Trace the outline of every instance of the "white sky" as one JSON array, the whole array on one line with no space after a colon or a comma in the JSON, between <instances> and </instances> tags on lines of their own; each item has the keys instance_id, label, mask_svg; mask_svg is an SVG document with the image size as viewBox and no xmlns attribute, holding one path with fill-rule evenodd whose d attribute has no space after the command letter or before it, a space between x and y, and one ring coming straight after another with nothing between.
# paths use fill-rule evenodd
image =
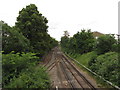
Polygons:
<instances>
[{"instance_id":1,"label":"white sky","mask_svg":"<svg viewBox=\"0 0 120 90\"><path fill-rule=\"evenodd\" d=\"M0 20L2 20L9 24L7 25L13 26L15 26L14 25L16 21L16 17L17 17L20 10L27 5L32 4L36 4L40 13L42 13L48 20L48 26L49 26L48 30L50 35L58 40L60 40L61 36L63 36L63 31L68 30L71 36L79 31L84 28L85 29L91 29L91 31L97 31L103 33L112 33L117 34L118 32L118 1L120 1L120 0L0 0Z\"/></svg>"}]
</instances>

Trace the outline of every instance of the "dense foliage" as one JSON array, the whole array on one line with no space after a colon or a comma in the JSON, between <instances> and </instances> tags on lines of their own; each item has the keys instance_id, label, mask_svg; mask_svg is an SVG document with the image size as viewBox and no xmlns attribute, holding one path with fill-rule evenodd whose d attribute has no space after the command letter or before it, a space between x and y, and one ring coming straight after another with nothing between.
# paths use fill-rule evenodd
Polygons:
<instances>
[{"instance_id":1,"label":"dense foliage","mask_svg":"<svg viewBox=\"0 0 120 90\"><path fill-rule=\"evenodd\" d=\"M34 5L36 4L31 4L27 6L25 7L27 8L23 8L20 12L19 10L19 16L17 18L16 26L18 27L25 37L26 37L32 41L34 40L38 40L38 38L41 38L37 36L39 36L39 34L48 32L47 31L48 25L47 27L48 20L43 16L42 15L42 14L38 12L40 11L38 11L36 6Z\"/></svg>"},{"instance_id":2,"label":"dense foliage","mask_svg":"<svg viewBox=\"0 0 120 90\"><path fill-rule=\"evenodd\" d=\"M61 46L65 48L66 50L68 48L69 42L69 38L66 36L62 37L61 38Z\"/></svg>"},{"instance_id":3,"label":"dense foliage","mask_svg":"<svg viewBox=\"0 0 120 90\"><path fill-rule=\"evenodd\" d=\"M18 53L14 54L12 52L8 54L4 54L2 55L3 57L2 63L3 71L3 76L6 76L4 77L3 78L3 87L6 83L7 85L11 80L9 79L12 79L14 77L18 77L18 76L22 71L23 70L29 67L30 65L35 64L36 59L39 59L35 56L32 56L35 54L29 53L26 54L22 53L23 54Z\"/></svg>"},{"instance_id":4,"label":"dense foliage","mask_svg":"<svg viewBox=\"0 0 120 90\"><path fill-rule=\"evenodd\" d=\"M90 69L103 77L107 80L108 80L117 85L120 86L119 83L119 77L117 76L120 76L119 68L117 67L119 67L118 60L118 53L114 52L109 52L107 53L103 54L105 55L99 55L99 56L95 58L95 57L90 60L89 63L89 67Z\"/></svg>"},{"instance_id":5,"label":"dense foliage","mask_svg":"<svg viewBox=\"0 0 120 90\"><path fill-rule=\"evenodd\" d=\"M42 15L37 9L38 8L34 5L36 4L31 4L27 6L25 7L27 8L23 8L19 13L19 16L17 18L16 27L19 28L20 32L22 32L25 37L30 41L30 44L33 48L35 53L36 52L40 52L40 54L43 54L41 55L46 54L44 53L50 50L50 49L54 47L54 45L57 45L57 41L50 37L50 36L47 32L48 25L47 27L48 20L43 16Z\"/></svg>"},{"instance_id":6,"label":"dense foliage","mask_svg":"<svg viewBox=\"0 0 120 90\"><path fill-rule=\"evenodd\" d=\"M78 53L82 54L85 53L92 51L94 47L95 40L93 36L91 31L89 29L88 31L82 30L83 31L79 32L73 36L76 38L77 49L76 49Z\"/></svg>"},{"instance_id":7,"label":"dense foliage","mask_svg":"<svg viewBox=\"0 0 120 90\"><path fill-rule=\"evenodd\" d=\"M23 54L18 53L14 54L14 52L12 52L8 54L3 54L2 67L3 65L3 81L2 79L3 84L2 84L4 88L48 88L49 85L50 87L49 77L48 79L46 72L45 74L45 70L41 67L40 66L36 68L35 68L39 59L40 58L36 57L34 53L21 53Z\"/></svg>"},{"instance_id":8,"label":"dense foliage","mask_svg":"<svg viewBox=\"0 0 120 90\"><path fill-rule=\"evenodd\" d=\"M15 88L38 88L44 90L45 90L51 87L50 85L50 81L47 74L46 73L44 68L40 67L36 69L35 68L31 68L24 72L20 74L18 78L13 78L13 82L12 80L9 85L6 86L6 88L12 88L10 87Z\"/></svg>"},{"instance_id":9,"label":"dense foliage","mask_svg":"<svg viewBox=\"0 0 120 90\"><path fill-rule=\"evenodd\" d=\"M10 53L11 51L20 52L28 52L30 48L30 44L28 39L23 36L23 34L18 32L18 29L13 27L13 28L7 25L6 23L2 22L2 49L4 52L5 53Z\"/></svg>"},{"instance_id":10,"label":"dense foliage","mask_svg":"<svg viewBox=\"0 0 120 90\"><path fill-rule=\"evenodd\" d=\"M111 35L104 35L100 37L97 39L97 46L96 47L98 54L103 54L107 52L116 50L117 46L117 40L115 40L115 37Z\"/></svg>"},{"instance_id":11,"label":"dense foliage","mask_svg":"<svg viewBox=\"0 0 120 90\"><path fill-rule=\"evenodd\" d=\"M50 81L46 72L44 68L38 65L38 64L41 60L42 57L46 54L54 47L58 45L58 42L47 33L47 31L48 25L47 27L48 20L38 11L36 6L34 5L36 4L30 4L24 8L19 12L19 16L17 17L17 21L15 25L16 26L10 27L6 22L5 24L2 20L2 42L3 60L2 64L3 74L3 79L2 84L3 88L35 88L46 89L50 88Z\"/></svg>"},{"instance_id":12,"label":"dense foliage","mask_svg":"<svg viewBox=\"0 0 120 90\"><path fill-rule=\"evenodd\" d=\"M11 51L15 51L16 53L19 52L32 52L39 53L41 57L42 56L47 52L51 50L51 49L57 45L58 45L58 42L47 33L47 31L48 25L47 27L48 20L43 16L42 15L37 9L37 7L33 4L29 4L31 5L26 6L26 8L24 8L19 12L19 16L17 17L17 21L15 26L11 27L7 24L2 21L2 38L3 36L2 45L4 53L10 53Z\"/></svg>"},{"instance_id":13,"label":"dense foliage","mask_svg":"<svg viewBox=\"0 0 120 90\"><path fill-rule=\"evenodd\" d=\"M65 50L67 52L73 52L81 54L89 52L93 50L94 49L95 39L93 36L91 31L90 30L86 31L85 30L81 30L81 32L79 32L73 36L74 37L69 38L66 36L62 37L61 40L61 45Z\"/></svg>"}]
</instances>

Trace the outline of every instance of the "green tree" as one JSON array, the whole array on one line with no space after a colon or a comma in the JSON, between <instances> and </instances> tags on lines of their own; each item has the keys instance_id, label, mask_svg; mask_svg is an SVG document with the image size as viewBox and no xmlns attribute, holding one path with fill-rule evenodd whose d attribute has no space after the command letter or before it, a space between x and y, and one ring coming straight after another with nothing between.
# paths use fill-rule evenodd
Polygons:
<instances>
[{"instance_id":1,"label":"green tree","mask_svg":"<svg viewBox=\"0 0 120 90\"><path fill-rule=\"evenodd\" d=\"M21 30L24 36L31 40L36 39L38 40L39 33L41 32L44 33L42 32L47 32L48 25L47 27L48 20L44 17L44 15L43 17L41 13L38 12L40 11L38 11L36 6L34 5L36 4L31 4L27 6L25 7L27 8L23 8L19 13L19 16L17 18L16 26Z\"/></svg>"},{"instance_id":2,"label":"green tree","mask_svg":"<svg viewBox=\"0 0 120 90\"><path fill-rule=\"evenodd\" d=\"M72 53L76 53L77 49L76 38L75 37L71 37L69 38L68 47L68 51Z\"/></svg>"},{"instance_id":3,"label":"green tree","mask_svg":"<svg viewBox=\"0 0 120 90\"><path fill-rule=\"evenodd\" d=\"M67 52L68 46L69 42L68 44L69 40L70 39L66 36L63 36L62 38L61 36L61 47L63 47Z\"/></svg>"},{"instance_id":4,"label":"green tree","mask_svg":"<svg viewBox=\"0 0 120 90\"><path fill-rule=\"evenodd\" d=\"M95 43L95 39L92 34L91 30L85 31L86 30L81 30L81 32L79 32L72 37L75 37L76 39L76 43L77 47L76 48L78 49L76 49L78 53L82 54L85 53L92 51L94 48Z\"/></svg>"},{"instance_id":5,"label":"green tree","mask_svg":"<svg viewBox=\"0 0 120 90\"><path fill-rule=\"evenodd\" d=\"M39 12L34 4L30 4L24 8L19 12L19 16L17 17L17 21L14 27L10 27L10 26L3 22L2 23L3 31L2 33L0 32L3 38L2 42L3 48L3 60L2 64L3 68L3 74L4 74L2 86L5 88L41 88L45 89L50 87L50 83L49 79L47 75L43 69L43 67L41 67L35 66L39 64L38 63L42 56L49 51L59 43L47 33L47 31L48 25L47 27L48 20L43 16ZM37 56L41 56L41 57L37 57ZM35 52L37 53L32 53Z\"/></svg>"},{"instance_id":6,"label":"green tree","mask_svg":"<svg viewBox=\"0 0 120 90\"><path fill-rule=\"evenodd\" d=\"M99 75L103 77L107 80L119 86L120 86L119 82L120 82L119 78L120 74L119 69L118 58L119 60L118 55L118 53L116 52L107 52L107 53L97 56L96 56L89 61L89 68L93 71L97 73Z\"/></svg>"},{"instance_id":7,"label":"green tree","mask_svg":"<svg viewBox=\"0 0 120 90\"><path fill-rule=\"evenodd\" d=\"M91 31L90 30L86 31L84 30L80 30L82 31L75 34L74 35L73 37L69 38L67 38L69 37L65 35L67 34L64 34L65 36L61 38L61 46L66 49L67 52L72 52L81 54L89 52L93 50L95 45L95 38L93 36Z\"/></svg>"},{"instance_id":8,"label":"green tree","mask_svg":"<svg viewBox=\"0 0 120 90\"><path fill-rule=\"evenodd\" d=\"M30 47L30 44L28 39L24 37L22 33L19 33L17 28L13 27L11 27L7 24L6 23L2 22L2 49L4 52L5 53L10 53L11 51L20 52L28 52Z\"/></svg>"},{"instance_id":9,"label":"green tree","mask_svg":"<svg viewBox=\"0 0 120 90\"><path fill-rule=\"evenodd\" d=\"M116 43L117 45L117 41L116 41L114 36L112 35L104 35L100 37L97 39L97 47L96 47L98 55L99 54L103 54L107 52L112 51L115 45Z\"/></svg>"},{"instance_id":10,"label":"green tree","mask_svg":"<svg viewBox=\"0 0 120 90\"><path fill-rule=\"evenodd\" d=\"M62 47L65 49L69 48L68 47L69 41L69 32L68 31L64 31L64 34L63 35L65 36L61 37L61 42L60 42Z\"/></svg>"},{"instance_id":11,"label":"green tree","mask_svg":"<svg viewBox=\"0 0 120 90\"><path fill-rule=\"evenodd\" d=\"M28 39L29 39L31 47L32 46L34 50L34 52L38 52L42 54L42 55L47 51L49 51L51 47L50 46L51 43L50 42L52 38L50 36L47 32L48 25L47 27L48 20L43 16L42 15L37 9L36 5L35 4L31 4L27 6L25 7L27 8L23 8L19 13L19 16L17 18L16 27L20 29L20 32L22 32L24 36Z\"/></svg>"}]
</instances>

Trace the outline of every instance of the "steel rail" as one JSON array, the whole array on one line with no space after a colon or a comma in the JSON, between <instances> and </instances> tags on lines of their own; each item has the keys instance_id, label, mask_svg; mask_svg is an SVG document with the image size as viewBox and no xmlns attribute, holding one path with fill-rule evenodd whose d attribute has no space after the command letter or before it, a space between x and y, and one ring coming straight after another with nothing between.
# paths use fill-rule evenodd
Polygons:
<instances>
[{"instance_id":1,"label":"steel rail","mask_svg":"<svg viewBox=\"0 0 120 90\"><path fill-rule=\"evenodd\" d=\"M48 67L47 69L49 69L48 71L52 70L56 65L55 62L54 63L53 62L51 66ZM52 66L52 67L51 66ZM51 68L50 67L51 67ZM50 68L50 69L49 68Z\"/></svg>"},{"instance_id":2,"label":"steel rail","mask_svg":"<svg viewBox=\"0 0 120 90\"><path fill-rule=\"evenodd\" d=\"M71 89L75 90L75 86L70 80L70 78L68 74L66 73L65 68L65 67L61 61L60 63L61 69L64 74L65 77L69 84L71 88Z\"/></svg>"},{"instance_id":3,"label":"steel rail","mask_svg":"<svg viewBox=\"0 0 120 90\"><path fill-rule=\"evenodd\" d=\"M74 74L70 69L67 64L66 64L64 60L63 61L64 63L69 70L76 80L81 87L82 88L84 88L80 82L79 81Z\"/></svg>"},{"instance_id":4,"label":"steel rail","mask_svg":"<svg viewBox=\"0 0 120 90\"><path fill-rule=\"evenodd\" d=\"M45 67L48 69L53 65L54 65L56 61L53 62L48 66Z\"/></svg>"},{"instance_id":5,"label":"steel rail","mask_svg":"<svg viewBox=\"0 0 120 90\"><path fill-rule=\"evenodd\" d=\"M94 86L85 78L75 66L65 57L63 56L66 61L71 65L78 74L86 83L92 90L96 90Z\"/></svg>"}]
</instances>

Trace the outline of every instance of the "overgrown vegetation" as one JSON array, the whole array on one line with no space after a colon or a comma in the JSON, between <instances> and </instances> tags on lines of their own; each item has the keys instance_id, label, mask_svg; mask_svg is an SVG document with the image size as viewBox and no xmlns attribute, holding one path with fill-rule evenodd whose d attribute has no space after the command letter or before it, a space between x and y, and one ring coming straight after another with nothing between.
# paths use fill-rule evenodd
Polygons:
<instances>
[{"instance_id":1,"label":"overgrown vegetation","mask_svg":"<svg viewBox=\"0 0 120 90\"><path fill-rule=\"evenodd\" d=\"M23 54L17 53L15 54L12 52L8 54L3 54L3 59L2 63L3 67L3 87L6 88L49 88L50 84L49 77L48 79L46 72L45 74L45 69L41 67L40 66L36 68L37 64L38 66L37 62L39 61L39 57L36 57L34 53L21 53Z\"/></svg>"},{"instance_id":2,"label":"overgrown vegetation","mask_svg":"<svg viewBox=\"0 0 120 90\"><path fill-rule=\"evenodd\" d=\"M118 72L119 68L118 70L118 53L114 52L109 52L102 55L100 55L95 59L91 59L91 61L89 61L89 68L93 71L97 73L101 76L105 78L105 79L110 81L115 84L119 86L118 80L119 80L118 76L120 75L120 72Z\"/></svg>"},{"instance_id":3,"label":"overgrown vegetation","mask_svg":"<svg viewBox=\"0 0 120 90\"><path fill-rule=\"evenodd\" d=\"M38 11L36 6L34 5L36 4L31 4L25 7L19 12L19 16L17 17L17 21L15 25L15 26L12 27L3 21L1 21L2 25L2 52L2 63L3 75L2 87L5 88L35 88L46 89L50 88L50 81L48 76L44 68L37 64L42 60L40 59L54 47L58 45L58 42L47 33L47 31L48 25L47 27L48 20Z\"/></svg>"},{"instance_id":4,"label":"overgrown vegetation","mask_svg":"<svg viewBox=\"0 0 120 90\"><path fill-rule=\"evenodd\" d=\"M120 68L118 55L119 51L119 44L118 40L115 39L114 35L106 34L108 35L101 35L101 36L97 38L93 37L92 32L90 30L86 31L85 30L81 30L81 32L79 32L71 37L65 36L61 38L61 44L62 50L81 63L92 70L93 71L107 80L120 87L120 77L119 66Z\"/></svg>"},{"instance_id":5,"label":"overgrown vegetation","mask_svg":"<svg viewBox=\"0 0 120 90\"><path fill-rule=\"evenodd\" d=\"M103 54L107 52L113 51L117 51L117 40L115 40L115 37L111 35L104 35L102 36L97 39L97 43L96 48L98 54Z\"/></svg>"}]
</instances>

